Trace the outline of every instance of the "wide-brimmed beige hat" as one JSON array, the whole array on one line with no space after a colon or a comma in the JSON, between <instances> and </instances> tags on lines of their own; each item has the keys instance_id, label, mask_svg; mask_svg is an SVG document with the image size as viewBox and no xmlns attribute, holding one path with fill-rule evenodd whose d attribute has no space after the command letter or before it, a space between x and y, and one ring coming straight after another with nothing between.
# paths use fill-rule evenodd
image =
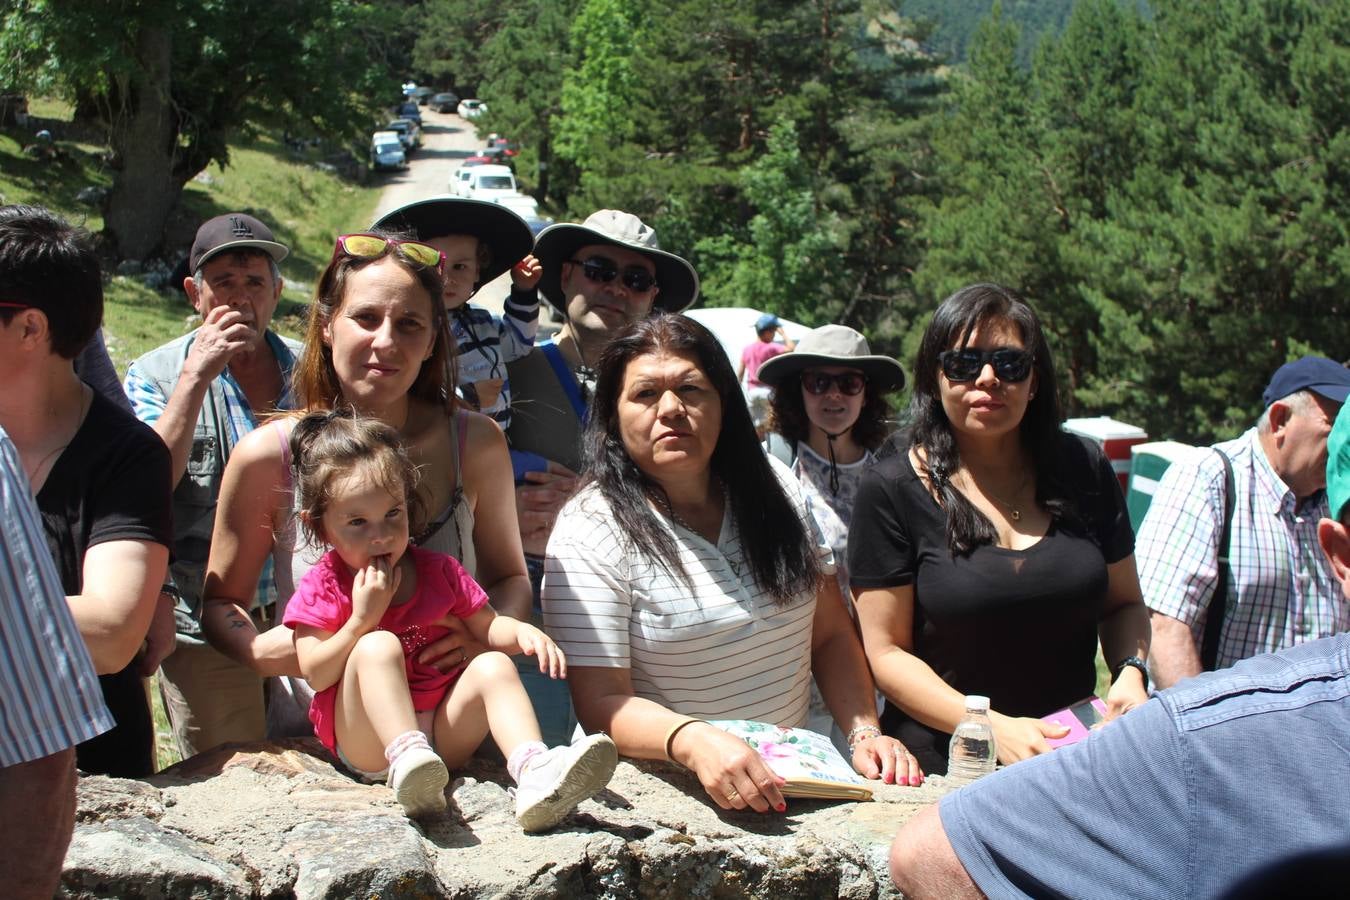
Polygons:
<instances>
[{"instance_id":1,"label":"wide-brimmed beige hat","mask_svg":"<svg viewBox=\"0 0 1350 900\"><path fill-rule=\"evenodd\" d=\"M534 252L544 271L538 288L546 301L561 311L565 311L565 301L560 282L561 265L572 258L580 247L595 244L609 244L629 248L645 255L653 262L659 289L652 308L672 312L680 312L692 305L699 296L699 278L693 266L681 257L659 249L656 232L635 215L622 211L605 209L595 212L581 224L563 223L549 226L537 236Z\"/></svg>"},{"instance_id":2,"label":"wide-brimmed beige hat","mask_svg":"<svg viewBox=\"0 0 1350 900\"><path fill-rule=\"evenodd\" d=\"M904 370L896 360L888 356L872 355L866 338L859 332L846 326L831 324L814 329L803 336L792 351L779 354L761 364L757 374L758 380L775 387L811 367L826 366L842 366L861 370L880 393L903 388L905 381Z\"/></svg>"}]
</instances>

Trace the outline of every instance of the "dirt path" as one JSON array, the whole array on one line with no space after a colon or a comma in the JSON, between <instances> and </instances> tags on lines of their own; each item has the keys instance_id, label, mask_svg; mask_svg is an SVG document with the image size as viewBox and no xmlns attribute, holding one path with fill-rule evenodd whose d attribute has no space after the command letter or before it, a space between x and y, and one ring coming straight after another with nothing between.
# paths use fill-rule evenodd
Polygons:
<instances>
[{"instance_id":1,"label":"dirt path","mask_svg":"<svg viewBox=\"0 0 1350 900\"><path fill-rule=\"evenodd\" d=\"M454 114L443 114L422 106L423 128L423 145L411 154L408 170L377 176L384 179L385 186L377 208L377 217L395 208L416 200L449 193L449 179L462 161L484 145L484 141L478 137L473 123ZM503 300L509 291L509 275L504 275L481 288L473 301L500 315Z\"/></svg>"}]
</instances>

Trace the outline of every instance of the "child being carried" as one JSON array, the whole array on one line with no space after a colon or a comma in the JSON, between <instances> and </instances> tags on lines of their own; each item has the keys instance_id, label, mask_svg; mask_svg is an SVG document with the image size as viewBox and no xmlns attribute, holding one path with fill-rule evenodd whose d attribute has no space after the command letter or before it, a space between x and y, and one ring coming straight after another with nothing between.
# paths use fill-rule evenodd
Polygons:
<instances>
[{"instance_id":1,"label":"child being carried","mask_svg":"<svg viewBox=\"0 0 1350 900\"><path fill-rule=\"evenodd\" d=\"M284 623L293 628L300 667L316 693L309 715L318 738L351 769L372 780L386 779L409 817L444 810L448 769L464 764L489 732L507 760L507 770L516 782L516 817L526 831L547 830L607 784L618 761L614 743L604 734L589 735L568 747L545 748L534 711L508 654L521 653L539 658L540 671L558 679L567 675L564 655L552 640L536 627L493 612L482 589L454 558L410 546L410 520L415 519L417 473L393 429L375 420L355 418L348 410L306 414L292 430L291 445L301 529L331 548L303 578L285 611ZM490 649L445 672L418 661L419 650L450 632L441 622L450 615L462 618L473 638Z\"/></svg>"}]
</instances>

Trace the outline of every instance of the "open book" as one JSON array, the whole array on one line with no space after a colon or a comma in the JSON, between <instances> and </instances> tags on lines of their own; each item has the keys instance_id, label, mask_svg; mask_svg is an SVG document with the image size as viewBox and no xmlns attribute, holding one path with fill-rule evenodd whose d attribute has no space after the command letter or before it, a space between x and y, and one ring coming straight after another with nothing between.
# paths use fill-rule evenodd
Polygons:
<instances>
[{"instance_id":1,"label":"open book","mask_svg":"<svg viewBox=\"0 0 1350 900\"><path fill-rule=\"evenodd\" d=\"M787 780L781 790L784 796L820 799L871 800L873 791L867 781L857 774L826 736L804 729L783 727L750 720L714 720L709 723L744 740L757 751L771 770Z\"/></svg>"}]
</instances>

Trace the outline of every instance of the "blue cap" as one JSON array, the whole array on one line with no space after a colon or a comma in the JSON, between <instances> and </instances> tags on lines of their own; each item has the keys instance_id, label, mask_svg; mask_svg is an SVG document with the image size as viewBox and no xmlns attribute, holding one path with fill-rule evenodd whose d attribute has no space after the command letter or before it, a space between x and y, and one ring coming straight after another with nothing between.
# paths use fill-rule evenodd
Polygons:
<instances>
[{"instance_id":1,"label":"blue cap","mask_svg":"<svg viewBox=\"0 0 1350 900\"><path fill-rule=\"evenodd\" d=\"M780 322L777 316L772 314L763 314L755 321L755 331L758 332L768 329L774 329L780 326Z\"/></svg>"},{"instance_id":2,"label":"blue cap","mask_svg":"<svg viewBox=\"0 0 1350 900\"><path fill-rule=\"evenodd\" d=\"M1307 356L1281 366L1273 375L1262 396L1263 406L1268 407L1275 402L1302 390L1310 390L1328 400L1338 403L1344 403L1350 393L1350 369L1328 358L1315 356Z\"/></svg>"}]
</instances>

